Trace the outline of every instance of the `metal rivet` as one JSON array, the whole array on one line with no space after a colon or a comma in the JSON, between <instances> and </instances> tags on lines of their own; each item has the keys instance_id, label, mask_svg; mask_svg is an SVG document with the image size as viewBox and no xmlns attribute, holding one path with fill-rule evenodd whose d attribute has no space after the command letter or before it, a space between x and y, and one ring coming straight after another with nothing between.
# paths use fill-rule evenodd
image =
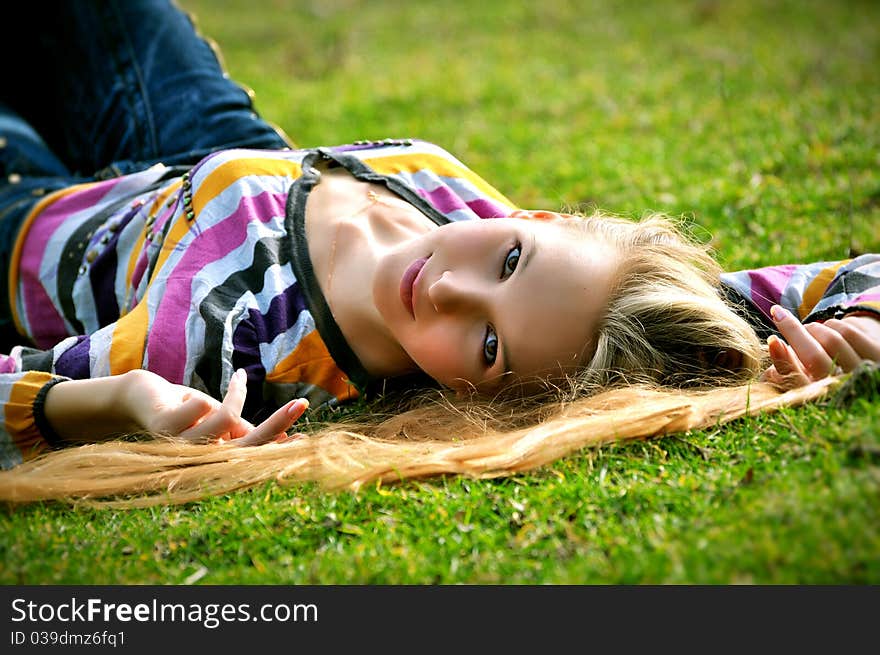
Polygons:
<instances>
[{"instance_id":1,"label":"metal rivet","mask_svg":"<svg viewBox=\"0 0 880 655\"><path fill-rule=\"evenodd\" d=\"M86 253L86 261L89 263L93 263L97 257L99 253L95 250L91 250Z\"/></svg>"},{"instance_id":2,"label":"metal rivet","mask_svg":"<svg viewBox=\"0 0 880 655\"><path fill-rule=\"evenodd\" d=\"M81 265L79 269L79 275L83 275L87 272L87 268L85 265Z\"/></svg>"},{"instance_id":3,"label":"metal rivet","mask_svg":"<svg viewBox=\"0 0 880 655\"><path fill-rule=\"evenodd\" d=\"M10 173L12 174L9 174L7 179L10 184L16 184L20 183L22 179L20 174L14 173Z\"/></svg>"},{"instance_id":4,"label":"metal rivet","mask_svg":"<svg viewBox=\"0 0 880 655\"><path fill-rule=\"evenodd\" d=\"M4 137L0 137L0 148L5 148L7 144L7 139Z\"/></svg>"},{"instance_id":5,"label":"metal rivet","mask_svg":"<svg viewBox=\"0 0 880 655\"><path fill-rule=\"evenodd\" d=\"M191 221L194 220L194 212L192 211L188 211L187 213L186 211L186 216L187 220Z\"/></svg>"},{"instance_id":6,"label":"metal rivet","mask_svg":"<svg viewBox=\"0 0 880 655\"><path fill-rule=\"evenodd\" d=\"M38 189L34 189L31 191L31 195L36 196L41 196L45 194L47 190L40 188L36 188Z\"/></svg>"},{"instance_id":7,"label":"metal rivet","mask_svg":"<svg viewBox=\"0 0 880 655\"><path fill-rule=\"evenodd\" d=\"M120 229L120 225L118 221L115 221L109 225L108 228L111 232L116 232Z\"/></svg>"}]
</instances>

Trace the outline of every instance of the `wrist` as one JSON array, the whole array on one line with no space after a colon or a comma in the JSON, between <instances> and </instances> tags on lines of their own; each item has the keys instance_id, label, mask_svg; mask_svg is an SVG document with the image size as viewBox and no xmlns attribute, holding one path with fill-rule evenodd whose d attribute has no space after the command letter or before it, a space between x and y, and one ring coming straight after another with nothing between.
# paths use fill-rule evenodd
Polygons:
<instances>
[{"instance_id":1,"label":"wrist","mask_svg":"<svg viewBox=\"0 0 880 655\"><path fill-rule=\"evenodd\" d=\"M43 414L50 427L63 441L96 441L137 431L139 427L132 412L128 389L131 384L130 373L83 380L72 380L52 386L44 398Z\"/></svg>"}]
</instances>

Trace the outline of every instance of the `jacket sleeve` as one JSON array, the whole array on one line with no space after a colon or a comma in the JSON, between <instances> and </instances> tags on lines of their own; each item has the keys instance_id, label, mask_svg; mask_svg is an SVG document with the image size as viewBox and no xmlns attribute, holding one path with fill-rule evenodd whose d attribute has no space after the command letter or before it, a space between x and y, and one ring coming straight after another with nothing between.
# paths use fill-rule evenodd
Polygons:
<instances>
[{"instance_id":1,"label":"jacket sleeve","mask_svg":"<svg viewBox=\"0 0 880 655\"><path fill-rule=\"evenodd\" d=\"M729 299L739 305L758 327L773 326L769 311L772 304L779 304L795 314L804 323L842 317L855 312L874 314L880 320L880 254L866 254L855 258L839 261L774 266L722 274L721 281Z\"/></svg>"},{"instance_id":2,"label":"jacket sleeve","mask_svg":"<svg viewBox=\"0 0 880 655\"><path fill-rule=\"evenodd\" d=\"M16 355L17 347L11 355L0 355L0 469L9 469L48 450L60 440L48 424L43 411L46 394L53 385L70 378L43 371L21 371L21 358Z\"/></svg>"}]
</instances>

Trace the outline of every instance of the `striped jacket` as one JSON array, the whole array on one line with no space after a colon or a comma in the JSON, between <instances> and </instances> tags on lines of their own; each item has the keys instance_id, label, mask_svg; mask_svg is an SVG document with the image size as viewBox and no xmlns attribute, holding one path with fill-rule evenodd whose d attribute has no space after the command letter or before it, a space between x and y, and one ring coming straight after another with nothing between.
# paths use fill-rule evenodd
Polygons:
<instances>
[{"instance_id":1,"label":"striped jacket","mask_svg":"<svg viewBox=\"0 0 880 655\"><path fill-rule=\"evenodd\" d=\"M371 382L332 319L311 270L304 230L305 202L319 176L313 167L320 159L335 161L361 180L383 183L437 223L508 215L515 207L509 200L446 151L425 142L388 140L329 148L278 151L232 150L213 154L188 171L160 166L112 180L75 186L45 197L29 215L13 253L9 288L17 329L31 339L36 347L17 347L8 355L0 355L0 466L7 469L47 449L49 431L41 409L48 386L59 380L105 376L142 367L221 399L236 368L248 371L248 398L244 414L255 422L292 397L307 397L313 406L343 402L363 392ZM838 310L864 309L880 312L880 257L867 256L848 262L771 268L724 275L732 300L744 303L758 326L773 301L796 309L804 319L824 318Z\"/></svg>"},{"instance_id":2,"label":"striped jacket","mask_svg":"<svg viewBox=\"0 0 880 655\"><path fill-rule=\"evenodd\" d=\"M437 223L508 215L514 204L445 150L424 142L389 140L310 150L226 150L207 157L189 171L158 166L127 176L72 187L45 197L28 216L12 255L10 293L17 330L30 338L36 347L15 347L9 355L0 355L0 466L7 469L47 448L46 436L51 434L42 415L43 398L50 382L103 376L143 368L221 399L233 372L240 367L248 371L248 395L243 415L256 422L292 397L306 397L312 406L331 405L357 397L371 382L328 311L309 263L304 224L306 197L319 176L313 167L319 160L334 160L362 180L384 183Z\"/></svg>"}]
</instances>

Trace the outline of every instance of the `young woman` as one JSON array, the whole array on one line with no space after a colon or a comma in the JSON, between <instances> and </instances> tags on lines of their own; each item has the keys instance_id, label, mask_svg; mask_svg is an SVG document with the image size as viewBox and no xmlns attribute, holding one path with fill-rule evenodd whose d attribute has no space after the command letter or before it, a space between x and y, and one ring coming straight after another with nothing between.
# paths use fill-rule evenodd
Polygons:
<instances>
[{"instance_id":1,"label":"young woman","mask_svg":"<svg viewBox=\"0 0 880 655\"><path fill-rule=\"evenodd\" d=\"M519 209L492 186L439 146L407 139L298 150L253 111L248 95L224 75L213 52L184 15L166 2L136 2L65 5L40 36L34 70L51 71L36 95L3 97L0 107L0 163L5 181L0 188L0 219L8 308L3 314L9 353L0 357L0 464L13 471L0 476L0 497L19 500L176 489L177 500L248 485L273 476L327 479L349 460L346 484L405 470L407 476L456 471L490 474L540 464L589 441L581 420L621 405L623 395L595 395L604 388L644 394L644 384L698 388L723 385L724 392L697 412L682 409L682 395L659 394L656 408L641 395L641 416L606 420L598 439L638 436L743 412L745 396L727 393L761 375L782 386L806 388L792 395L754 394L748 407L793 402L821 391L829 373L851 371L863 360L880 360L880 256L721 275L711 257L661 216L634 222L604 216L582 217ZM306 409L423 386L445 389L469 404L468 412L436 402L382 422L291 439L286 434ZM174 441L115 442L49 452L53 447L141 433L174 436ZM85 34L95 41L83 59L62 57ZM472 427L480 397L493 399L493 416ZM420 437L419 443L372 441L364 435ZM589 398L588 404L558 405L559 395ZM280 442L242 455L240 446ZM463 450L444 440L472 438ZM760 340L769 336L769 362Z\"/></svg>"}]
</instances>

